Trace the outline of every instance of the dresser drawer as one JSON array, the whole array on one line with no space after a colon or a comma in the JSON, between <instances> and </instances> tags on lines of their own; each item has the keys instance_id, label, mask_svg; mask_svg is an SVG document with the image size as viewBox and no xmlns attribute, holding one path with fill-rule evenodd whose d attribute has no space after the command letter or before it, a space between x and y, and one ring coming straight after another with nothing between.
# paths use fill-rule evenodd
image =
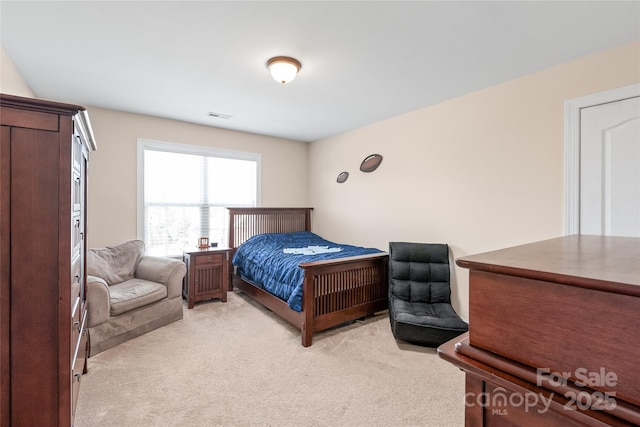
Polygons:
<instances>
[{"instance_id":1,"label":"dresser drawer","mask_svg":"<svg viewBox=\"0 0 640 427\"><path fill-rule=\"evenodd\" d=\"M220 254L201 255L193 257L195 258L195 264L197 265L212 264L221 264L224 260L224 255L226 254L218 253Z\"/></svg>"},{"instance_id":2,"label":"dresser drawer","mask_svg":"<svg viewBox=\"0 0 640 427\"><path fill-rule=\"evenodd\" d=\"M80 336L80 340L76 349L74 359L72 359L72 379L71 377L72 391L71 399L72 407L72 417L75 415L76 407L80 385L86 361L87 355L88 334L88 330L83 327ZM86 313L84 313L83 319L86 319Z\"/></svg>"},{"instance_id":3,"label":"dresser drawer","mask_svg":"<svg viewBox=\"0 0 640 427\"><path fill-rule=\"evenodd\" d=\"M73 169L77 171L81 171L81 164L83 155L83 151L82 147L83 143L81 138L76 132L72 137L72 149ZM76 124L74 122L74 127Z\"/></svg>"},{"instance_id":4,"label":"dresser drawer","mask_svg":"<svg viewBox=\"0 0 640 427\"><path fill-rule=\"evenodd\" d=\"M84 236L84 227L83 218L79 215L72 218L72 254L78 254L80 253Z\"/></svg>"},{"instance_id":5,"label":"dresser drawer","mask_svg":"<svg viewBox=\"0 0 640 427\"><path fill-rule=\"evenodd\" d=\"M80 297L81 285L80 279L81 277L81 258L82 257L78 256L73 259L71 266L71 292L70 299L72 310L73 310L76 299Z\"/></svg>"},{"instance_id":6,"label":"dresser drawer","mask_svg":"<svg viewBox=\"0 0 640 427\"><path fill-rule=\"evenodd\" d=\"M72 354L76 351L82 328L81 321L82 306L79 295L72 304L72 314L70 326L71 346L71 350Z\"/></svg>"},{"instance_id":7,"label":"dresser drawer","mask_svg":"<svg viewBox=\"0 0 640 427\"><path fill-rule=\"evenodd\" d=\"M81 203L83 194L82 189L82 183L79 171L74 170L72 173L72 204L73 212L76 213L80 212L81 208Z\"/></svg>"}]
</instances>

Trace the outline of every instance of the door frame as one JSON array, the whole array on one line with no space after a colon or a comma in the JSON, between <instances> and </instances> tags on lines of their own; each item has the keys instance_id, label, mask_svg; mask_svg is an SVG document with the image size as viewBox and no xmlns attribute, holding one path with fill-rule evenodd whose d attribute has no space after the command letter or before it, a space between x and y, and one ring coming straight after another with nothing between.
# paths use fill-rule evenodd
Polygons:
<instances>
[{"instance_id":1,"label":"door frame","mask_svg":"<svg viewBox=\"0 0 640 427\"><path fill-rule=\"evenodd\" d=\"M564 144L565 166L565 235L578 234L580 229L580 134L580 125L581 109L640 96L640 83L567 100L564 104L565 129Z\"/></svg>"}]
</instances>

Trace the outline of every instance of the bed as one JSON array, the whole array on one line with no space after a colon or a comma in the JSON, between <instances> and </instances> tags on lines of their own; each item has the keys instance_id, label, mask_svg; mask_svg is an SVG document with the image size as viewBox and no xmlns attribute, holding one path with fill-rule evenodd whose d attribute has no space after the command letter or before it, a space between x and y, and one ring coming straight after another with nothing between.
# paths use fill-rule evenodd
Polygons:
<instances>
[{"instance_id":1,"label":"bed","mask_svg":"<svg viewBox=\"0 0 640 427\"><path fill-rule=\"evenodd\" d=\"M270 233L311 232L311 208L227 208L229 212L229 234L231 286L238 289L301 330L302 346L308 347L312 344L313 334L387 309L388 305L388 253L382 252L299 263L303 275L301 298L300 311L291 307L287 301L266 291L262 286L252 282L248 277L237 274L232 262L239 247L254 236Z\"/></svg>"}]
</instances>

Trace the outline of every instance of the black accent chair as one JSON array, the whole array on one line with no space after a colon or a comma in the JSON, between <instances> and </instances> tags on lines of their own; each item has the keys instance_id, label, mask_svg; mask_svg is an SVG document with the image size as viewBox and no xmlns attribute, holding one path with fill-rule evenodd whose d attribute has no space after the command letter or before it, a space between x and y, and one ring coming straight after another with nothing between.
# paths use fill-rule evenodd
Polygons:
<instances>
[{"instance_id":1,"label":"black accent chair","mask_svg":"<svg viewBox=\"0 0 640 427\"><path fill-rule=\"evenodd\" d=\"M448 244L389 242L389 313L392 332L396 339L424 346L436 347L467 331L469 326L457 314L451 304L450 295L450 273Z\"/></svg>"}]
</instances>

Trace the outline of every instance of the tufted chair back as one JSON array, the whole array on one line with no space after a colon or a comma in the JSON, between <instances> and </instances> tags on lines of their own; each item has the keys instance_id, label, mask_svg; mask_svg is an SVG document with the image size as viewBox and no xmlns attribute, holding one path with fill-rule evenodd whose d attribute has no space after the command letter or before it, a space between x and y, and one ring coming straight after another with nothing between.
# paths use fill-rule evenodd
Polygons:
<instances>
[{"instance_id":1,"label":"tufted chair back","mask_svg":"<svg viewBox=\"0 0 640 427\"><path fill-rule=\"evenodd\" d=\"M389 272L390 276L390 291L394 297L409 302L425 303L429 304L438 303L450 303L450 274L448 244L409 243L403 242L390 242Z\"/></svg>"}]
</instances>

